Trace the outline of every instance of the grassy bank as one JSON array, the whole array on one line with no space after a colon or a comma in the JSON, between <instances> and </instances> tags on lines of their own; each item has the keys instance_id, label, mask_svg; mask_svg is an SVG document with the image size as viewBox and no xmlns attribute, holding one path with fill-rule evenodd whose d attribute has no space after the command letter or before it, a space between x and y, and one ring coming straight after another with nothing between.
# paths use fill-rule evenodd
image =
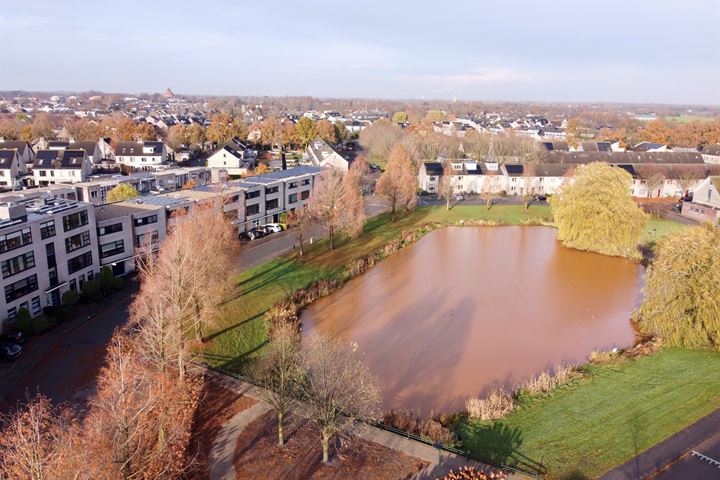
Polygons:
<instances>
[{"instance_id":1,"label":"grassy bank","mask_svg":"<svg viewBox=\"0 0 720 480\"><path fill-rule=\"evenodd\" d=\"M561 388L544 398L526 401L512 414L500 421L460 421L456 429L466 448L479 458L502 463L534 465L541 462L548 468L548 478L557 479L595 478L611 468L622 463L720 407L720 357L717 352L667 349L649 356L602 366L589 365L587 376Z\"/></svg>"}]
</instances>

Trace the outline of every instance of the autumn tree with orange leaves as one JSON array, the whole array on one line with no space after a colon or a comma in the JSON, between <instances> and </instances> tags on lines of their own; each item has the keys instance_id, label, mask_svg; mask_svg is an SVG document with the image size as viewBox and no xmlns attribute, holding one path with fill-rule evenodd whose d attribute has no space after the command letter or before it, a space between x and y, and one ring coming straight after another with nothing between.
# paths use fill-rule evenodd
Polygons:
<instances>
[{"instance_id":1,"label":"autumn tree with orange leaves","mask_svg":"<svg viewBox=\"0 0 720 480\"><path fill-rule=\"evenodd\" d=\"M391 216L394 221L397 213L411 210L416 205L416 198L417 182L416 177L413 171L411 159L404 146L397 144L391 151L385 171L377 182L376 190L376 194L380 196L391 209Z\"/></svg>"},{"instance_id":2,"label":"autumn tree with orange leaves","mask_svg":"<svg viewBox=\"0 0 720 480\"><path fill-rule=\"evenodd\" d=\"M351 170L345 173L337 169L326 169L316 179L316 186L308 206L312 218L327 230L330 248L334 249L337 235L346 234L354 237L361 234L365 219L364 207L357 173Z\"/></svg>"}]
</instances>

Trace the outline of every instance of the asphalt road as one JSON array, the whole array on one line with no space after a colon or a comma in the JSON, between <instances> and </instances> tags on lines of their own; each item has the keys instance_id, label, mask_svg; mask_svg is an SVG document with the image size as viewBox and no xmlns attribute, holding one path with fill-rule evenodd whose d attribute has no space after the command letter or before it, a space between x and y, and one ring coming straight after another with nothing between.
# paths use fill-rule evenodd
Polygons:
<instances>
[{"instance_id":1,"label":"asphalt road","mask_svg":"<svg viewBox=\"0 0 720 480\"><path fill-rule=\"evenodd\" d=\"M33 396L38 392L46 396L55 404L67 402L79 407L83 406L89 395L94 391L96 376L102 365L106 347L116 327L126 323L128 316L128 308L132 297L118 299L92 318L75 320L77 324L49 346L19 377L12 380L12 385L8 385L0 410L6 412L16 407L19 402L24 402L28 395ZM33 343L26 344L26 349L43 348L41 344ZM128 289L127 295L135 290ZM18 363L17 367L24 367Z\"/></svg>"},{"instance_id":2,"label":"asphalt road","mask_svg":"<svg viewBox=\"0 0 720 480\"><path fill-rule=\"evenodd\" d=\"M671 466L660 473L652 477L653 480L684 480L688 479L697 480L716 480L720 479L720 466L714 465L688 452ZM720 433L718 433L699 445L692 449L715 460L720 461Z\"/></svg>"},{"instance_id":3,"label":"asphalt road","mask_svg":"<svg viewBox=\"0 0 720 480\"><path fill-rule=\"evenodd\" d=\"M272 234L257 240L245 241L242 247L238 262L241 269L247 269L265 262L279 256L290 252L297 243L296 237L291 230ZM387 208L380 200L375 197L367 197L365 201L365 213L368 218L384 212ZM311 238L315 240L322 238L326 233L322 227L314 224L306 233L304 242L309 243Z\"/></svg>"}]
</instances>

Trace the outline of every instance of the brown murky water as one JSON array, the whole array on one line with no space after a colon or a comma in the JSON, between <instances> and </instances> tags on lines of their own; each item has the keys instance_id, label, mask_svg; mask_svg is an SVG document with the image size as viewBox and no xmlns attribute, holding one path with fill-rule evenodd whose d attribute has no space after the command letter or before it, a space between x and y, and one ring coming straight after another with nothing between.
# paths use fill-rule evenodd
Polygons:
<instances>
[{"instance_id":1,"label":"brown murky water","mask_svg":"<svg viewBox=\"0 0 720 480\"><path fill-rule=\"evenodd\" d=\"M555 238L556 230L545 227L457 227L438 230L427 235L416 244L383 261L366 274L351 281L341 289L306 309L301 318L307 335L319 330L357 342L372 369L382 382L384 408L416 408L422 413L451 411L463 408L466 397L481 394L499 383L511 387L546 368L565 362L584 362L591 350L631 345L635 336L628 318L640 298L642 268L623 259L566 249Z\"/></svg>"}]
</instances>

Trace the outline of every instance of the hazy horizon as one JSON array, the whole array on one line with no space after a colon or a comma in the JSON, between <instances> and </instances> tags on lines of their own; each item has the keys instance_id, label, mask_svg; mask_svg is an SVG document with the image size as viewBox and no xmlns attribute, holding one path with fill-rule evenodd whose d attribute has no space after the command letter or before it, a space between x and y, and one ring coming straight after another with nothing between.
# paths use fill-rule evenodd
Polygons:
<instances>
[{"instance_id":1,"label":"hazy horizon","mask_svg":"<svg viewBox=\"0 0 720 480\"><path fill-rule=\"evenodd\" d=\"M28 5L6 1L0 8L0 90L130 93L161 93L168 86L177 94L201 96L308 96L331 99L434 100L465 100L495 102L715 105L720 104L720 6L711 0L671 1L606 2L598 14L581 13L574 2L561 0L551 10L529 1L515 1L500 5L458 2L439 10L436 3L384 3L374 0L338 9L336 3L316 1L299 5L284 1L261 4L212 1L197 5L177 5L169 2L108 4L83 1L57 3L41 0Z\"/></svg>"}]
</instances>

